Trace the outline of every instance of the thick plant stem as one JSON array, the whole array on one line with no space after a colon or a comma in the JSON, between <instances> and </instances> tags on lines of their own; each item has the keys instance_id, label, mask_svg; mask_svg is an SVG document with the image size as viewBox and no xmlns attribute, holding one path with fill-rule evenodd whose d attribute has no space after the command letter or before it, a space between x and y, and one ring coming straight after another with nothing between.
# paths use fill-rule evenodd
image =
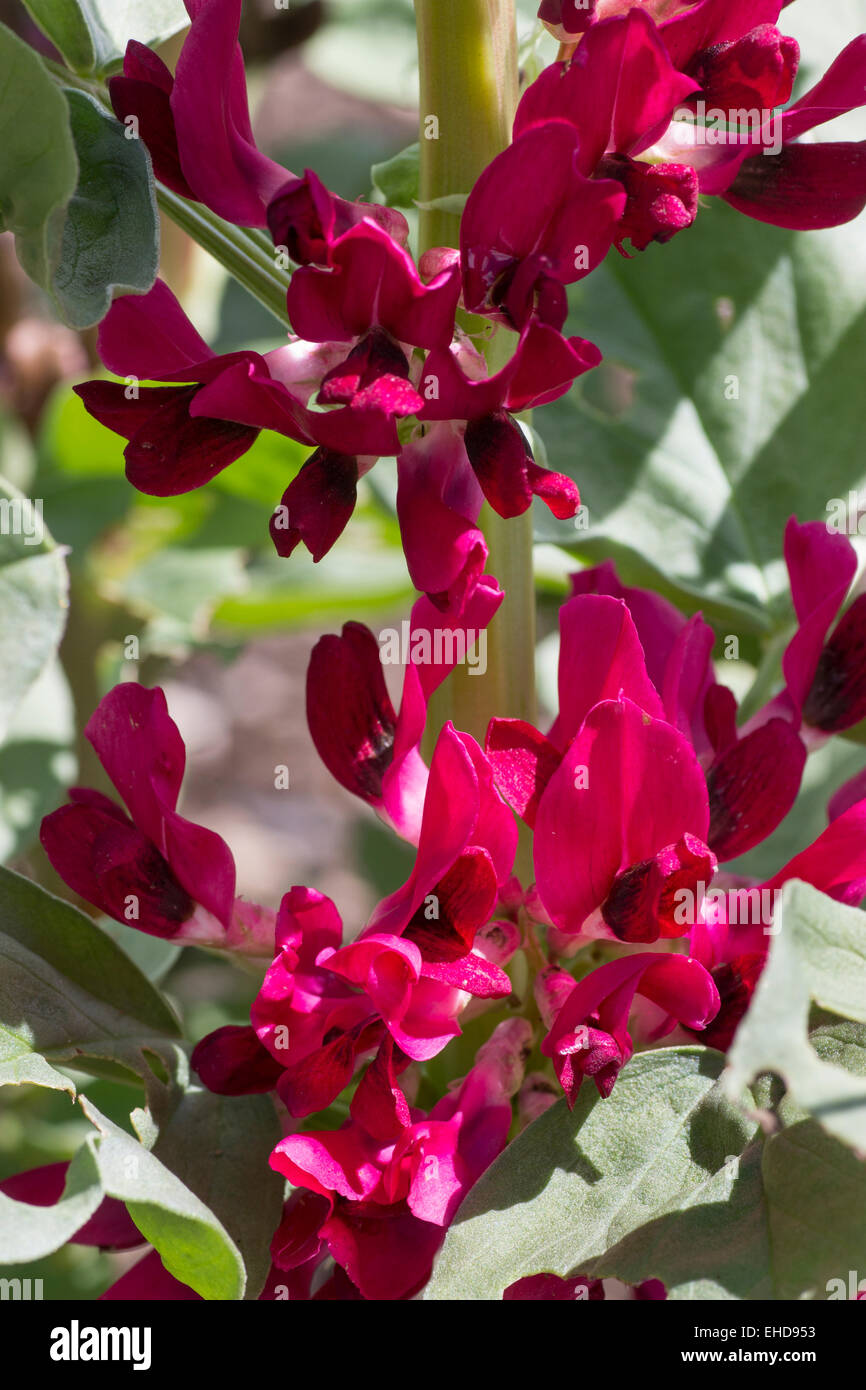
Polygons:
<instances>
[{"instance_id":1,"label":"thick plant stem","mask_svg":"<svg viewBox=\"0 0 866 1390\"><path fill-rule=\"evenodd\" d=\"M415 0L420 68L420 128L421 162L420 197L422 204L451 195L468 194L483 169L509 142L518 93L516 25L514 0ZM422 249L437 245L456 246L460 215L434 208L422 210L420 234Z\"/></svg>"},{"instance_id":2,"label":"thick plant stem","mask_svg":"<svg viewBox=\"0 0 866 1390\"><path fill-rule=\"evenodd\" d=\"M422 205L453 194L468 193L487 164L509 143L518 90L514 0L415 0L421 82L420 140ZM485 504L481 522L489 549L488 571L497 577L507 596L487 632L487 670L482 676L469 667L458 667L431 701L428 724L432 741L447 718L482 741L488 722L494 715L535 719L534 661L535 623L530 514L504 521ZM429 206L421 211L420 248L459 244L459 215ZM489 345L490 369L502 366L513 346L513 336L501 328Z\"/></svg>"}]
</instances>

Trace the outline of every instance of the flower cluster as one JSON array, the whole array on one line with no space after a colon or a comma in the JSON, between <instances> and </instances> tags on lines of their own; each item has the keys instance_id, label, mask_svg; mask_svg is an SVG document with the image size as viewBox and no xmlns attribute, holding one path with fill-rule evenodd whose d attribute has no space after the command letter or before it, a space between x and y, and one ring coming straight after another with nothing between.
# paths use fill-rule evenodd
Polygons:
<instances>
[{"instance_id":1,"label":"flower cluster","mask_svg":"<svg viewBox=\"0 0 866 1390\"><path fill-rule=\"evenodd\" d=\"M288 343L270 352L212 353L165 284L116 301L99 330L99 354L113 373L156 383L130 393L121 382L94 381L77 388L89 412L125 438L129 481L159 497L197 488L241 456L265 427L313 449L276 508L270 532L281 556L303 543L318 561L349 522L360 477L383 455L397 458L397 510L409 572L420 595L411 612L399 711L388 694L377 636L357 621L317 642L306 674L309 734L329 772L416 850L410 876L361 923L344 928L335 903L310 886L292 886L276 912L236 898L233 857L221 838L177 813L185 749L160 691L122 684L102 701L86 732L127 809L85 788L43 822L42 844L67 885L102 912L159 937L255 956L267 965L247 1024L223 1027L198 1042L192 1062L203 1084L221 1095L272 1094L284 1131L270 1161L293 1189L270 1247L273 1266L263 1297L406 1300L421 1290L461 1198L519 1130L562 1095L573 1107L587 1077L605 1099L636 1048L686 1041L727 1049L767 960L778 889L796 877L849 904L866 894L866 780L857 776L831 800L827 829L767 880L748 876L736 861L768 838L794 806L810 751L866 717L866 595L847 601L857 562L850 541L819 523L790 520L784 541L796 626L783 658L784 687L747 720L713 666L714 629L651 592L625 586L609 561L576 574L560 611L559 708L546 732L518 718L493 717L484 744L446 722L427 761L422 753L430 698L503 602L478 519L483 499L503 518L523 514L537 496L560 518L578 509L576 484L536 463L515 414L556 399L601 358L593 344L564 334L568 289L611 252L667 241L694 222L700 193L722 197L745 214L786 227L829 227L866 206L866 160L862 145L798 143L811 128L865 101L866 36L847 47L817 86L789 107L798 46L776 28L783 0L544 0L539 15L566 47L522 96L511 145L484 170L465 204L458 249L436 248L414 262L399 213L335 197L310 170L297 177L263 156L252 141L237 34L241 0L186 0L192 24L174 77L150 51L132 43L110 92L118 117L135 116L161 182L239 226L265 228L296 264L287 289ZM601 1282L526 1272L507 1299L603 1298ZM151 1254L127 1286L138 1296L171 1296ZM444 1090L436 1061L459 1037L462 1059ZM466 1023L488 1014L487 1039L467 1053ZM520 836L532 843L531 869L514 872ZM484 351L494 332L510 351L492 367ZM664 1297L652 1280L632 1296ZM712 126L710 107L727 113L723 131Z\"/></svg>"},{"instance_id":2,"label":"flower cluster","mask_svg":"<svg viewBox=\"0 0 866 1390\"><path fill-rule=\"evenodd\" d=\"M715 678L712 629L698 614L686 620L665 598L621 584L610 562L578 573L560 612L559 710L547 734L520 720L493 719L484 748L446 723L427 768L420 751L427 696L449 668L407 664L399 715L387 695L374 633L357 622L316 644L308 670L308 717L312 739L335 777L417 847L411 874L359 930L345 932L335 904L312 888L293 886L276 913L234 899L232 856L217 835L182 819L174 810L185 757L161 692L123 684L103 700L87 731L131 815L97 793L80 789L43 823L43 845L66 883L103 912L179 942L256 952L270 960L247 1025L224 1026L197 1044L192 1063L206 1086L225 1095L273 1092L286 1132L271 1161L295 1189L271 1248L274 1265L300 1297L405 1298L419 1290L462 1195L508 1142L516 1094L520 1125L556 1099L554 1075L571 1106L587 1077L606 1098L635 1047L690 1040L727 1049L761 973L773 933L776 893L790 878L805 880L841 902L856 903L866 892L866 788L858 775L831 800L827 830L764 882L724 867L770 835L794 804L808 751L866 714L866 613L862 596L844 607L856 560L847 537L791 518L785 544L797 625L784 656L785 687L740 728L733 693ZM496 1007L499 1020L466 1077L425 1111L415 1105L430 1064L472 1018ZM533 831L534 884L513 876L518 818ZM520 951L535 970L532 989L516 989L506 969ZM410 619L413 639L444 620L423 598ZM334 1104L346 1120L336 1128L308 1126ZM535 1046L538 1069L524 1079L524 1066Z\"/></svg>"},{"instance_id":3,"label":"flower cluster","mask_svg":"<svg viewBox=\"0 0 866 1390\"><path fill-rule=\"evenodd\" d=\"M89 412L126 439L127 476L142 491L163 497L197 488L241 456L265 427L314 450L275 507L270 533L281 556L303 543L317 561L331 549L353 512L358 481L381 456L397 456L399 523L411 579L439 609L458 619L484 572L488 550L477 520L484 498L503 518L519 515L538 495L558 518L574 516L580 499L573 480L537 465L514 414L554 400L601 360L598 348L582 338L563 336L567 286L591 272L611 249L666 241L693 222L701 193L723 197L750 216L792 227L828 226L852 218L866 203L866 159L862 144L799 144L812 127L865 101L866 37L851 43L816 87L778 117L775 109L788 100L798 61L797 44L776 29L782 0L701 0L696 4L543 4L540 17L564 34L586 34L574 53L547 68L524 93L516 115L513 142L482 174L468 198L461 225L459 252L440 247L413 262L403 215L375 204L349 203L329 192L311 170L298 178L257 151L251 132L237 32L241 0L186 0L192 23L174 77L150 50L130 42L122 75L111 80L111 96L118 118L135 119L161 182L239 226L269 228L275 247L297 264L287 289L288 344L269 352L212 353L162 281L147 294L117 300L99 330L99 352L106 367L123 378L165 384L137 387L97 380L77 388ZM493 371L484 356L489 336L499 325L515 333L507 359ZM464 310L489 322L480 333L462 327ZM725 129L712 129L707 110L725 114ZM745 130L737 119L760 114Z\"/></svg>"}]
</instances>

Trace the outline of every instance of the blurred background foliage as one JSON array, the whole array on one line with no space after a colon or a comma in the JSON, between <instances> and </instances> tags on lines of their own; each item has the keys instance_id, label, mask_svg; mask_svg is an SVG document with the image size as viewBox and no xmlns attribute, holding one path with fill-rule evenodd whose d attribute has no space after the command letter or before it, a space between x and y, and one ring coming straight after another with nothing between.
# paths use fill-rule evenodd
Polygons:
<instances>
[{"instance_id":1,"label":"blurred background foliage","mask_svg":"<svg viewBox=\"0 0 866 1390\"><path fill-rule=\"evenodd\" d=\"M0 236L0 470L12 490L43 500L48 537L38 548L0 536L0 720L9 705L0 754L0 859L66 896L37 845L38 824L74 781L108 789L81 731L99 699L119 679L163 684L189 750L184 810L225 835L237 857L241 891L273 906L290 883L310 882L335 897L351 930L360 926L373 903L405 877L410 856L326 776L308 746L304 717L304 670L313 641L352 617L378 627L404 616L412 597L394 515L394 462L382 461L362 484L357 512L341 542L318 566L301 549L288 561L277 559L266 521L306 454L300 446L265 431L249 453L198 493L171 499L144 498L125 482L121 441L86 415L71 386L99 371L94 332L62 326L16 263L10 235ZM629 262L616 255L572 292L572 329L601 345L606 363L533 421L537 454L579 480L590 523L585 532L538 511L539 691L548 710L556 703L556 616L570 569L614 557L625 580L655 587L690 612L702 609L721 637L738 636L741 660L720 662L720 677L745 696L754 681L771 691L792 619L781 555L784 520L824 516L827 501L863 487L862 368L866 346L866 237L862 223L830 233L793 234L758 225L715 202L670 246L654 246ZM277 11L269 0L247 0L242 31L259 142L290 169L310 167L343 197L370 196L371 166L388 160L416 138L417 70L412 0L308 0ZM281 332L273 319L173 225L163 223L161 272L217 352L278 346ZM256 982L198 951L182 952L124 927L101 923L152 979L160 981L192 1041L223 1023L244 1021ZM89 1127L63 1093L7 1086L0 1097L0 1176L72 1156ZM784 826L741 867L767 873L821 830L830 792L866 762L861 730L810 760L799 804ZM864 0L834 0L833 12L802 0L784 16L804 48L804 87L866 23ZM26 1272L45 1279L45 1297L92 1298L123 1261L69 1245ZM88 1093L103 1112L126 1128L134 1090L117 1081L89 1080ZM551 56L535 24L536 0L518 0L524 73ZM0 19L49 53L18 0L0 0ZM68 621L57 660L52 655L59 597ZM274 790L275 765L290 767L290 791ZM21 633L34 668L20 686ZM739 409L724 394L731 376L739 381ZM161 50L170 63L180 47L176 37Z\"/></svg>"}]
</instances>

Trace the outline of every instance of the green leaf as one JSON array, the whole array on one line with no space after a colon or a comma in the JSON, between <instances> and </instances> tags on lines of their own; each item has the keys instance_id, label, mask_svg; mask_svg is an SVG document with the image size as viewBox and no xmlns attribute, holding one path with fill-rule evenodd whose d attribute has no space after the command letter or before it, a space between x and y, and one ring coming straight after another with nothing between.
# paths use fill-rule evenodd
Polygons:
<instances>
[{"instance_id":1,"label":"green leaf","mask_svg":"<svg viewBox=\"0 0 866 1390\"><path fill-rule=\"evenodd\" d=\"M71 693L59 662L55 657L42 672L15 713L0 752L0 862L7 861L23 852L35 841L42 818L62 801L66 788L75 781L77 764L74 752L75 734L74 714Z\"/></svg>"},{"instance_id":2,"label":"green leaf","mask_svg":"<svg viewBox=\"0 0 866 1390\"><path fill-rule=\"evenodd\" d=\"M59 1249L90 1219L102 1201L103 1194L93 1154L82 1148L70 1164L63 1193L59 1201L52 1206L42 1207L12 1199L0 1192L0 1264L11 1265L39 1260Z\"/></svg>"},{"instance_id":3,"label":"green leaf","mask_svg":"<svg viewBox=\"0 0 866 1390\"><path fill-rule=\"evenodd\" d=\"M849 1269L862 1270L866 1236L866 1164L812 1121L798 1122L765 1140L753 1143L739 1159L733 1155L725 1168L691 1192L679 1210L672 1209L641 1226L603 1256L592 1268L594 1277L616 1277L633 1284L653 1277L664 1282L669 1298L676 1300L730 1299L789 1300L829 1296L833 1291L832 1280L842 1280L847 1290Z\"/></svg>"},{"instance_id":4,"label":"green leaf","mask_svg":"<svg viewBox=\"0 0 866 1390\"><path fill-rule=\"evenodd\" d=\"M551 466L577 478L590 517L587 531L543 519L538 533L588 560L624 555L632 581L652 583L654 573L713 602L734 602L750 611L752 631L760 629L766 605L777 623L789 613L782 545L787 516L827 518L827 502L859 487L866 473L858 441L858 364L866 351L866 236L860 224L814 233L785 231L754 222L715 199L700 210L694 228L627 261L612 252L602 268L575 287L569 330L598 342L606 361L563 399L538 414ZM744 631L732 613L732 633Z\"/></svg>"},{"instance_id":5,"label":"green leaf","mask_svg":"<svg viewBox=\"0 0 866 1390\"><path fill-rule=\"evenodd\" d=\"M40 1054L50 1063L73 1064L86 1070L89 1058L102 1059L145 1077L151 1075L145 1051L154 1052L170 1063L173 1058L173 1041L179 1037L178 1022L160 994L118 946L81 912L6 868L0 871L0 1060L18 1061L27 1052Z\"/></svg>"},{"instance_id":6,"label":"green leaf","mask_svg":"<svg viewBox=\"0 0 866 1390\"><path fill-rule=\"evenodd\" d=\"M66 567L62 555L44 529L41 499L27 499L0 477L0 740L4 737L17 708L53 655L63 633L68 600Z\"/></svg>"},{"instance_id":7,"label":"green leaf","mask_svg":"<svg viewBox=\"0 0 866 1390\"><path fill-rule=\"evenodd\" d=\"M27 273L43 285L48 282L59 259L63 220L63 212L77 185L78 168L66 101L35 51L0 23L0 225L0 229L14 232L18 256Z\"/></svg>"},{"instance_id":8,"label":"green leaf","mask_svg":"<svg viewBox=\"0 0 866 1390\"><path fill-rule=\"evenodd\" d=\"M419 195L420 161L420 144L416 142L389 159L373 165L371 169L371 177L374 189L378 191L387 205L404 208L410 208L415 205Z\"/></svg>"},{"instance_id":9,"label":"green leaf","mask_svg":"<svg viewBox=\"0 0 866 1390\"><path fill-rule=\"evenodd\" d=\"M271 1097L264 1095L225 1098L194 1086L179 1094L171 1092L162 1105L154 1103L152 1120L159 1130L152 1152L204 1202L225 1227L242 1254L247 1273L246 1299L257 1299L270 1269L269 1243L280 1221L285 1182L268 1166L268 1159L282 1133Z\"/></svg>"},{"instance_id":10,"label":"green leaf","mask_svg":"<svg viewBox=\"0 0 866 1390\"><path fill-rule=\"evenodd\" d=\"M674 1198L680 1203L745 1147L752 1127L724 1098L716 1082L724 1061L719 1054L695 1046L639 1054L624 1068L608 1101L601 1101L594 1087L584 1086L571 1113L563 1098L513 1141L468 1194L452 1224L423 1297L430 1299L499 1300L504 1289L521 1277L538 1272L587 1273L610 1246L669 1208Z\"/></svg>"},{"instance_id":11,"label":"green leaf","mask_svg":"<svg viewBox=\"0 0 866 1390\"><path fill-rule=\"evenodd\" d=\"M85 1097L79 1099L85 1114L100 1132L87 1141L105 1194L124 1202L135 1225L158 1252L168 1271L208 1300L235 1300L243 1297L245 1278L243 1261L236 1245L218 1219L200 1199L151 1152L99 1112Z\"/></svg>"},{"instance_id":12,"label":"green leaf","mask_svg":"<svg viewBox=\"0 0 866 1390\"><path fill-rule=\"evenodd\" d=\"M75 71L83 74L100 73L116 65L122 57L128 40L134 39L148 46L158 45L188 25L189 19L181 0L23 0L35 21Z\"/></svg>"},{"instance_id":13,"label":"green leaf","mask_svg":"<svg viewBox=\"0 0 866 1390\"><path fill-rule=\"evenodd\" d=\"M127 130L90 95L67 88L72 132L80 167L79 184L68 206L63 231L60 261L49 285L65 320L78 330L98 323L107 312L115 294L147 292L155 282L159 261L159 226L154 183L149 157L141 139L127 139Z\"/></svg>"},{"instance_id":14,"label":"green leaf","mask_svg":"<svg viewBox=\"0 0 866 1390\"><path fill-rule=\"evenodd\" d=\"M750 1007L738 1030L728 1054L728 1066L722 1081L727 1096L736 1101L755 1076L769 1071L783 1078L792 1100L834 1136L861 1150L866 1149L866 1072L854 1073L820 1057L807 1037L811 1001L834 1014L861 1024L866 1023L866 915L860 910L839 904L811 886L797 881L785 885L774 915L775 934L771 940L768 958ZM832 1038L822 1034L823 1044L832 1056Z\"/></svg>"}]
</instances>

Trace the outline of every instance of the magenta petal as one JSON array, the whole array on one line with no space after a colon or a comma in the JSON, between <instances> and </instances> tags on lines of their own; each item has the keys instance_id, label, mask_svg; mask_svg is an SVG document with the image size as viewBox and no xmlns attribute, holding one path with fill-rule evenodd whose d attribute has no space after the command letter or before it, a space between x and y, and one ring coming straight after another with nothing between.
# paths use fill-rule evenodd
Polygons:
<instances>
[{"instance_id":1,"label":"magenta petal","mask_svg":"<svg viewBox=\"0 0 866 1390\"><path fill-rule=\"evenodd\" d=\"M759 221L796 230L813 230L837 226L855 219L866 206L866 142L824 142L817 144L787 143L777 155L763 153L743 161L735 178L723 196L737 210Z\"/></svg>"},{"instance_id":2,"label":"magenta petal","mask_svg":"<svg viewBox=\"0 0 866 1390\"><path fill-rule=\"evenodd\" d=\"M857 560L853 546L845 535L831 533L823 522L812 522L799 525L793 516L787 523L785 534L785 557L790 579L792 599L800 627L785 651L782 664L788 691L796 706L801 709L812 684L820 655L829 626L841 605L857 567Z\"/></svg>"},{"instance_id":3,"label":"magenta petal","mask_svg":"<svg viewBox=\"0 0 866 1390\"><path fill-rule=\"evenodd\" d=\"M866 768L843 784L833 796L828 805L828 819L832 822L853 806L866 798Z\"/></svg>"},{"instance_id":4,"label":"magenta petal","mask_svg":"<svg viewBox=\"0 0 866 1390\"><path fill-rule=\"evenodd\" d=\"M292 1116L301 1118L326 1108L351 1081L358 1056L377 1044L383 1030L380 1021L372 1019L364 1021L348 1031L342 1032L316 1050L284 1069L277 1083L278 1095Z\"/></svg>"},{"instance_id":5,"label":"magenta petal","mask_svg":"<svg viewBox=\"0 0 866 1390\"><path fill-rule=\"evenodd\" d=\"M288 313L295 332L311 342L349 341L365 335L371 328L380 327L398 341L422 347L446 346L451 340L460 281L456 266L450 266L425 285L408 253L372 222L363 221L342 236L333 251L333 270L325 271L306 265L293 274L288 291Z\"/></svg>"},{"instance_id":6,"label":"magenta petal","mask_svg":"<svg viewBox=\"0 0 866 1390\"><path fill-rule=\"evenodd\" d=\"M423 438L405 446L398 457L397 512L410 578L417 589L427 594L439 610L460 616L484 569L488 552L484 537L476 523L482 497L460 436L446 424L433 427Z\"/></svg>"},{"instance_id":7,"label":"magenta petal","mask_svg":"<svg viewBox=\"0 0 866 1390\"><path fill-rule=\"evenodd\" d=\"M435 885L434 902L429 901L415 913L403 932L402 940L413 942L420 949L425 968L430 963L454 962L463 958L471 950L477 931L490 919L497 900L497 878L489 853L483 848L472 846L461 854L452 866Z\"/></svg>"},{"instance_id":8,"label":"magenta petal","mask_svg":"<svg viewBox=\"0 0 866 1390\"><path fill-rule=\"evenodd\" d=\"M413 607L411 617L411 630L413 634L425 630L431 634L433 660L415 666L425 700L438 688L457 663L459 655L468 642L471 651L471 639L487 628L503 602L504 594L494 576L483 575L468 600L459 621L442 614L427 598L420 598ZM437 632L442 633L441 644L437 649L435 637ZM455 633L454 642L449 641L449 633ZM460 633L467 634L461 641Z\"/></svg>"},{"instance_id":9,"label":"magenta petal","mask_svg":"<svg viewBox=\"0 0 866 1390\"><path fill-rule=\"evenodd\" d=\"M632 702L626 699L601 703L591 711L543 793L536 818L534 849L538 889L544 905L556 925L570 933L578 933L587 919L605 901L619 872L649 860L687 834L705 840L709 818L705 780L689 743L667 723L650 717Z\"/></svg>"},{"instance_id":10,"label":"magenta petal","mask_svg":"<svg viewBox=\"0 0 866 1390\"><path fill-rule=\"evenodd\" d=\"M275 194L267 208L267 221L275 246L286 246L290 258L299 264L329 265L335 240L365 218L375 221L399 244L406 245L408 238L408 223L397 210L370 203L351 203L329 192L315 173L307 168L303 178L290 178Z\"/></svg>"},{"instance_id":11,"label":"magenta petal","mask_svg":"<svg viewBox=\"0 0 866 1390\"><path fill-rule=\"evenodd\" d=\"M534 463L527 441L518 427L504 411L468 423L465 435L466 450L473 469L487 500L497 513L505 519L520 515L529 508L533 495L538 495L558 519L574 516L579 504L579 493L576 485L570 478L540 467Z\"/></svg>"},{"instance_id":12,"label":"magenta petal","mask_svg":"<svg viewBox=\"0 0 866 1390\"><path fill-rule=\"evenodd\" d=\"M226 1025L209 1034L198 1043L192 1053L191 1064L208 1090L223 1095L243 1095L272 1091L283 1070L259 1041L251 1026Z\"/></svg>"},{"instance_id":13,"label":"magenta petal","mask_svg":"<svg viewBox=\"0 0 866 1390\"><path fill-rule=\"evenodd\" d=\"M150 840L130 822L83 805L66 805L43 819L40 840L53 866L68 885L84 899L119 921L130 923L153 936L172 937L194 912L195 903L176 877L167 861ZM133 908L134 918L126 915Z\"/></svg>"},{"instance_id":14,"label":"magenta petal","mask_svg":"<svg viewBox=\"0 0 866 1390\"><path fill-rule=\"evenodd\" d=\"M489 853L495 870L497 883L504 884L508 879L512 869L518 841L518 830L511 812L506 805L495 784L493 766L476 741L468 734L463 733L460 737L473 763L478 781L479 804L478 817L471 836L473 847L481 847Z\"/></svg>"},{"instance_id":15,"label":"magenta petal","mask_svg":"<svg viewBox=\"0 0 866 1390\"><path fill-rule=\"evenodd\" d=\"M797 138L818 125L866 104L866 84L863 79L864 63L866 59L866 34L861 34L845 47L819 82L785 111L781 117L783 137L786 142Z\"/></svg>"},{"instance_id":16,"label":"magenta petal","mask_svg":"<svg viewBox=\"0 0 866 1390\"><path fill-rule=\"evenodd\" d=\"M369 1135L383 1143L393 1142L412 1123L408 1104L397 1082L397 1074L406 1068L410 1060L400 1053L390 1035L383 1039L375 1059L367 1069L352 1099L350 1109L352 1117Z\"/></svg>"},{"instance_id":17,"label":"magenta petal","mask_svg":"<svg viewBox=\"0 0 866 1390\"><path fill-rule=\"evenodd\" d=\"M524 720L494 719L489 726L485 745L487 757L492 767L496 786L512 808L530 827L534 827L540 797L561 760L562 754L555 744Z\"/></svg>"},{"instance_id":18,"label":"magenta petal","mask_svg":"<svg viewBox=\"0 0 866 1390\"><path fill-rule=\"evenodd\" d=\"M132 39L127 45L122 74L111 78L108 84L111 103L117 119L123 123L130 114L137 118L139 135L144 142L152 161L155 175L160 181L182 196L192 199L196 196L185 179L180 163L174 119L170 99L174 81L170 71L156 53Z\"/></svg>"},{"instance_id":19,"label":"magenta petal","mask_svg":"<svg viewBox=\"0 0 866 1390\"><path fill-rule=\"evenodd\" d=\"M604 257L612 243L615 225L625 205L625 195L615 182L588 179L578 170L579 134L566 119L546 119L543 125L515 132L515 141L486 167L470 194L461 223L460 239L466 307L495 315L519 330L524 329L535 311L545 309L554 329L561 328L566 309L561 287L589 273ZM514 198L514 187L532 186L533 198Z\"/></svg>"},{"instance_id":20,"label":"magenta petal","mask_svg":"<svg viewBox=\"0 0 866 1390\"><path fill-rule=\"evenodd\" d=\"M409 879L375 909L368 929L380 933L400 933L451 868L469 843L477 822L479 809L478 777L471 758L459 736L449 721L441 731L432 758L415 865Z\"/></svg>"},{"instance_id":21,"label":"magenta petal","mask_svg":"<svg viewBox=\"0 0 866 1390\"><path fill-rule=\"evenodd\" d=\"M186 179L200 201L231 222L251 226L266 226L266 206L288 177L288 171L257 151L250 127L243 60L237 38L243 0L210 0L195 7L192 24L178 59L171 103L175 121L180 161Z\"/></svg>"},{"instance_id":22,"label":"magenta petal","mask_svg":"<svg viewBox=\"0 0 866 1390\"><path fill-rule=\"evenodd\" d=\"M662 703L647 673L643 649L627 606L622 600L600 595L581 595L569 599L560 609L559 618L561 637L558 677L559 713L547 737L559 748L565 748L577 733L590 709L601 701L625 696L655 718L665 718Z\"/></svg>"},{"instance_id":23,"label":"magenta petal","mask_svg":"<svg viewBox=\"0 0 866 1390\"><path fill-rule=\"evenodd\" d=\"M604 1300L603 1280L590 1280L582 1276L571 1278L565 1278L552 1274L543 1273L521 1278L507 1287L504 1291L502 1297L505 1301L581 1301L595 1301Z\"/></svg>"},{"instance_id":24,"label":"magenta petal","mask_svg":"<svg viewBox=\"0 0 866 1390\"><path fill-rule=\"evenodd\" d=\"M126 804L136 825L158 845L162 843L162 819L165 809L175 809L185 768L185 748L176 725L169 715L165 695L160 688L148 689L134 681L118 684L104 697L85 727L85 733L109 777Z\"/></svg>"},{"instance_id":25,"label":"magenta petal","mask_svg":"<svg viewBox=\"0 0 866 1390\"><path fill-rule=\"evenodd\" d=\"M433 420L472 420L488 415L503 407L517 412L550 402L566 392L575 378L599 364L602 355L593 343L576 337L567 340L556 329L532 319L523 330L513 356L497 374L477 379L464 375L451 348L438 348L428 353L420 385L426 401L419 418Z\"/></svg>"},{"instance_id":26,"label":"magenta petal","mask_svg":"<svg viewBox=\"0 0 866 1390\"><path fill-rule=\"evenodd\" d=\"M698 176L688 165L673 163L647 164L617 154L602 159L599 168L604 175L621 183L627 195L626 206L617 228L616 245L624 252L624 242L629 241L636 250L644 250L651 242L666 243L678 232L694 223L698 208Z\"/></svg>"},{"instance_id":27,"label":"magenta petal","mask_svg":"<svg viewBox=\"0 0 866 1390\"><path fill-rule=\"evenodd\" d=\"M163 406L169 406L180 400L187 404L197 388L188 386L139 387L135 396L128 398L126 386L120 382L93 380L73 387L89 414L105 426L131 442L140 430L146 429L153 418Z\"/></svg>"},{"instance_id":28,"label":"magenta petal","mask_svg":"<svg viewBox=\"0 0 866 1390\"><path fill-rule=\"evenodd\" d=\"M344 1268L365 1299L377 1301L389 1301L411 1297L428 1279L435 1255L444 1237L442 1228L414 1216L402 1202L388 1208L377 1203L353 1201L339 1205L323 1229L331 1253L338 1264Z\"/></svg>"},{"instance_id":29,"label":"magenta petal","mask_svg":"<svg viewBox=\"0 0 866 1390\"><path fill-rule=\"evenodd\" d=\"M748 851L767 837L788 813L797 797L807 756L805 745L787 721L776 717L744 737L715 759L707 774L710 808L709 846L721 860L731 859Z\"/></svg>"},{"instance_id":30,"label":"magenta petal","mask_svg":"<svg viewBox=\"0 0 866 1390\"><path fill-rule=\"evenodd\" d=\"M512 983L506 972L493 963L473 953L449 962L425 963L422 973L425 977L447 985L452 988L466 992L477 998L507 998L512 992Z\"/></svg>"},{"instance_id":31,"label":"magenta petal","mask_svg":"<svg viewBox=\"0 0 866 1390\"><path fill-rule=\"evenodd\" d=\"M307 721L316 749L328 769L340 784L375 806L381 802L383 778L392 757L397 718L386 689L377 641L372 632L361 624L352 622L344 625L341 636L325 636L314 646L307 675Z\"/></svg>"},{"instance_id":32,"label":"magenta petal","mask_svg":"<svg viewBox=\"0 0 866 1390\"><path fill-rule=\"evenodd\" d=\"M681 911L683 904L691 904L695 915L705 888L715 873L717 858L698 837L685 833L676 843L665 847L654 856L630 866L618 874L601 908L602 919L617 939L630 943L653 943L661 937L672 938L684 935L689 919L684 920Z\"/></svg>"},{"instance_id":33,"label":"magenta petal","mask_svg":"<svg viewBox=\"0 0 866 1390\"><path fill-rule=\"evenodd\" d=\"M182 1283L166 1270L157 1251L152 1250L122 1275L100 1296L100 1300L147 1301L201 1301L201 1296L190 1287Z\"/></svg>"},{"instance_id":34,"label":"magenta petal","mask_svg":"<svg viewBox=\"0 0 866 1390\"><path fill-rule=\"evenodd\" d=\"M284 557L290 556L298 543L303 542L316 563L328 553L345 528L354 510L357 496L358 464L357 458L319 448L304 464L285 492L270 522L270 533L278 554Z\"/></svg>"},{"instance_id":35,"label":"magenta petal","mask_svg":"<svg viewBox=\"0 0 866 1390\"><path fill-rule=\"evenodd\" d=\"M579 168L590 174L606 151L627 154L639 153L654 137L656 128L665 123L678 105L695 90L696 82L674 69L656 26L643 9L635 8L622 18L613 18L593 26L581 42L567 69L552 63L526 91L518 108L514 126L516 136L534 123L559 118L572 122L580 132Z\"/></svg>"},{"instance_id":36,"label":"magenta petal","mask_svg":"<svg viewBox=\"0 0 866 1390\"><path fill-rule=\"evenodd\" d=\"M814 677L803 706L803 721L827 733L839 732L858 724L866 715L866 594L861 594L845 612L820 653Z\"/></svg>"},{"instance_id":37,"label":"magenta petal","mask_svg":"<svg viewBox=\"0 0 866 1390\"><path fill-rule=\"evenodd\" d=\"M257 438L258 429L217 419L193 418L189 410L199 391L199 387L179 388L168 398L161 401L139 428L124 451L127 478L139 491L159 497L179 495L199 488L248 451Z\"/></svg>"},{"instance_id":38,"label":"magenta petal","mask_svg":"<svg viewBox=\"0 0 866 1390\"><path fill-rule=\"evenodd\" d=\"M100 358L108 369L121 376L132 374L142 379L175 380L187 379L183 374L216 357L193 327L176 298L163 281L158 279L145 295L123 295L113 301L111 308L99 326L98 347Z\"/></svg>"},{"instance_id":39,"label":"magenta petal","mask_svg":"<svg viewBox=\"0 0 866 1390\"><path fill-rule=\"evenodd\" d=\"M719 994L711 975L698 960L677 954L656 957L655 962L649 964L641 975L638 992L655 1003L677 1021L691 1028L702 1029L717 1013L719 1006Z\"/></svg>"},{"instance_id":40,"label":"magenta petal","mask_svg":"<svg viewBox=\"0 0 866 1390\"><path fill-rule=\"evenodd\" d=\"M835 819L813 843L787 863L765 886L771 890L779 889L790 880L801 879L840 901L856 904L866 895L866 801L859 801Z\"/></svg>"}]
</instances>

